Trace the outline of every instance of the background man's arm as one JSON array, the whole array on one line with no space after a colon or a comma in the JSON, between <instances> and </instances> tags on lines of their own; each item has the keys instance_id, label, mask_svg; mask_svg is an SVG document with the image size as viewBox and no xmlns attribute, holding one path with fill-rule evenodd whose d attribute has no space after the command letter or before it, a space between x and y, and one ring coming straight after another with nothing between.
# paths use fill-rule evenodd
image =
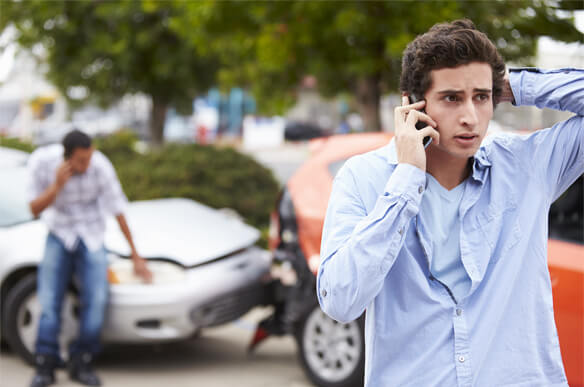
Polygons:
<instances>
[{"instance_id":1,"label":"background man's arm","mask_svg":"<svg viewBox=\"0 0 584 387\"><path fill-rule=\"evenodd\" d=\"M131 258L134 266L134 270L137 275L144 279L144 281L149 283L152 282L152 272L147 268L146 260L139 255L135 247L131 233L128 225L124 215L119 213L116 218L120 228L126 239L131 249Z\"/></svg>"},{"instance_id":2,"label":"background man's arm","mask_svg":"<svg viewBox=\"0 0 584 387\"><path fill-rule=\"evenodd\" d=\"M73 173L72 168L69 162L63 162L58 168L55 181L50 185L37 197L30 202L30 208L32 213L35 218L39 216L42 212L54 202L58 194Z\"/></svg>"}]
</instances>

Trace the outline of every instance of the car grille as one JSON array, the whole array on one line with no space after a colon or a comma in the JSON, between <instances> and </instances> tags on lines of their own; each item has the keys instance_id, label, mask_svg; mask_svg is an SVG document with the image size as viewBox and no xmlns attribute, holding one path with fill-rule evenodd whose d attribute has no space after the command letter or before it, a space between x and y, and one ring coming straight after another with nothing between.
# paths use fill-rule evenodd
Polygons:
<instances>
[{"instance_id":1,"label":"car grille","mask_svg":"<svg viewBox=\"0 0 584 387\"><path fill-rule=\"evenodd\" d=\"M250 287L244 288L225 295L213 301L195 309L191 313L191 318L197 327L211 327L233 321L247 312L255 306L262 304L265 297L264 288L261 284Z\"/></svg>"}]
</instances>

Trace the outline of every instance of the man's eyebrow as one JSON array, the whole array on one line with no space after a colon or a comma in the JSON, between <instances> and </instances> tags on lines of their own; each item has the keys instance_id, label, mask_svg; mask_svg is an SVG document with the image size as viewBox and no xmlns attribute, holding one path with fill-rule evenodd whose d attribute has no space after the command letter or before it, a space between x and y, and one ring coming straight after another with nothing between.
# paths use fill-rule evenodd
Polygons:
<instances>
[{"instance_id":1,"label":"man's eyebrow","mask_svg":"<svg viewBox=\"0 0 584 387\"><path fill-rule=\"evenodd\" d=\"M463 90L449 89L448 90L438 91L438 94L463 94L464 92ZM474 88L473 91L474 92L488 93L492 93L492 89L488 88Z\"/></svg>"}]
</instances>

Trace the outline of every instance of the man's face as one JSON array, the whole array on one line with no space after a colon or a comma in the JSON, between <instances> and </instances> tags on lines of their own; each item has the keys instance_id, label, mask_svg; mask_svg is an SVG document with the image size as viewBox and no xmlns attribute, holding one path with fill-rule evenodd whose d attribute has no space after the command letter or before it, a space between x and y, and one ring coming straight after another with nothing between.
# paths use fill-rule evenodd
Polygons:
<instances>
[{"instance_id":1,"label":"man's face","mask_svg":"<svg viewBox=\"0 0 584 387\"><path fill-rule=\"evenodd\" d=\"M68 160L70 163L75 174L81 174L85 172L89 167L94 148L90 147L88 148L75 148L71 156Z\"/></svg>"},{"instance_id":2,"label":"man's face","mask_svg":"<svg viewBox=\"0 0 584 387\"><path fill-rule=\"evenodd\" d=\"M433 142L429 151L442 153L452 157L468 159L476 153L485 135L489 122L493 115L492 88L492 74L490 64L474 62L453 68L447 68L431 71L432 84L425 94L426 104L425 109L428 115L436 121L438 130L440 134L440 143L436 144Z\"/></svg>"}]
</instances>

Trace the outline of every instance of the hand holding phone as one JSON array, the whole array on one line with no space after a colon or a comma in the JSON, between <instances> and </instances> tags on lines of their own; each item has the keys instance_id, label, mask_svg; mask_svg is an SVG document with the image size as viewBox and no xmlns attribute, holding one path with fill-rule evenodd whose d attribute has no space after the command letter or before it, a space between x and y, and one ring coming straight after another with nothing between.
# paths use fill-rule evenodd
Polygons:
<instances>
[{"instance_id":1,"label":"hand holding phone","mask_svg":"<svg viewBox=\"0 0 584 387\"><path fill-rule=\"evenodd\" d=\"M56 173L56 177L55 181L59 189L62 188L69 179L73 174L73 169L70 161L63 161L59 166Z\"/></svg>"},{"instance_id":2,"label":"hand holding phone","mask_svg":"<svg viewBox=\"0 0 584 387\"><path fill-rule=\"evenodd\" d=\"M396 107L394 111L395 137L395 143L398 163L403 164L410 164L424 171L426 170L426 153L424 145L428 145L429 142L424 141L426 137L430 137L438 144L440 140L440 134L436 129L437 123L423 111L426 101L422 100L412 104L412 100L408 95L404 93L401 106Z\"/></svg>"},{"instance_id":3,"label":"hand holding phone","mask_svg":"<svg viewBox=\"0 0 584 387\"><path fill-rule=\"evenodd\" d=\"M432 142L432 138L428 136L423 138L423 144L424 148L427 148L430 144ZM427 126L426 122L421 121L417 121L415 125L416 129L420 130ZM412 104L418 102L423 99L417 98L413 94L409 96L410 103ZM420 109L420 111L425 113L425 109Z\"/></svg>"}]
</instances>

